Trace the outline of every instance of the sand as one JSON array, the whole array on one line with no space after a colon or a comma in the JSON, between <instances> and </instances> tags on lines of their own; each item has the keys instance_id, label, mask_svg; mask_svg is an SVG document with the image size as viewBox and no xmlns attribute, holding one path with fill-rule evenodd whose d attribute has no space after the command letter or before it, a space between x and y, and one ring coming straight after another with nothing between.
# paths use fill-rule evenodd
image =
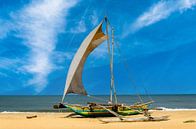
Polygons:
<instances>
[{"instance_id":1,"label":"sand","mask_svg":"<svg viewBox=\"0 0 196 129\"><path fill-rule=\"evenodd\" d=\"M194 120L196 121L196 110L192 111L190 110L188 111L152 111L152 115L155 116L169 115L170 116L168 121L156 122L125 122L109 123L105 124L101 122L98 118L64 118L70 113L0 113L0 129L196 129L196 122L189 123L184 123L184 121L190 120ZM30 116L32 115L37 115L37 118L27 119L26 116ZM142 117L139 115L135 116L130 116L133 117Z\"/></svg>"}]
</instances>

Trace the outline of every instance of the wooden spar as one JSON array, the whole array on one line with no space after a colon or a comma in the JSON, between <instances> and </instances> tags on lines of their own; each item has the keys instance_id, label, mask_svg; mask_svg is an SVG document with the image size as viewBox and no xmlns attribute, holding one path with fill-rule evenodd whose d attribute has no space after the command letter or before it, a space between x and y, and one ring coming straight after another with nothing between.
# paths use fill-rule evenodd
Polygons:
<instances>
[{"instance_id":1,"label":"wooden spar","mask_svg":"<svg viewBox=\"0 0 196 129\"><path fill-rule=\"evenodd\" d=\"M153 101L149 101L149 102L138 104L130 105L130 107L133 106L140 106L147 105L155 102Z\"/></svg>"},{"instance_id":2,"label":"wooden spar","mask_svg":"<svg viewBox=\"0 0 196 129\"><path fill-rule=\"evenodd\" d=\"M116 91L114 83L114 65L113 67L114 63L114 28L112 28L112 55L111 59L112 57L111 62L111 72L112 70L111 74L112 73L111 77L112 83L111 83L113 90L115 104L119 103L117 101Z\"/></svg>"},{"instance_id":3,"label":"wooden spar","mask_svg":"<svg viewBox=\"0 0 196 129\"><path fill-rule=\"evenodd\" d=\"M121 120L123 120L123 117L117 113L111 110L110 110L103 106L98 104L95 104L98 106L106 110L112 114L117 117Z\"/></svg>"},{"instance_id":4,"label":"wooden spar","mask_svg":"<svg viewBox=\"0 0 196 129\"><path fill-rule=\"evenodd\" d=\"M106 35L108 36L107 41L108 53L110 61L110 77L111 75L110 80L110 97L109 102L112 103L113 103L113 94L112 89L113 91L112 85L113 81L112 83L112 57L110 47L110 41L108 29L109 29L109 25L107 17L105 17L106 27Z\"/></svg>"},{"instance_id":5,"label":"wooden spar","mask_svg":"<svg viewBox=\"0 0 196 129\"><path fill-rule=\"evenodd\" d=\"M168 117L170 116L163 116L159 117L152 117L149 119L148 117L138 118L124 118L121 120L120 120L117 118L113 118L99 119L100 121L105 123L114 122L142 122L157 121L164 121L168 120Z\"/></svg>"},{"instance_id":6,"label":"wooden spar","mask_svg":"<svg viewBox=\"0 0 196 129\"><path fill-rule=\"evenodd\" d=\"M101 121L105 123L114 122L140 122L155 121L164 121L168 120L168 118L169 116L153 117L152 118L146 109L144 112L144 116L146 117L138 118L129 118L123 117L117 113L111 110L106 108L107 107L101 106L103 105L95 104L98 106L106 110L118 118L107 119L109 118L105 119L98 119Z\"/></svg>"}]
</instances>

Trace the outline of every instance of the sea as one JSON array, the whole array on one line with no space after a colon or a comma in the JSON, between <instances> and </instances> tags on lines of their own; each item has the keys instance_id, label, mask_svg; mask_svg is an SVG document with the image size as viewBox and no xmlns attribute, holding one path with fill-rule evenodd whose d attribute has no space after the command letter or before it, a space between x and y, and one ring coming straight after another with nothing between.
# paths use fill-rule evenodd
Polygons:
<instances>
[{"instance_id":1,"label":"sea","mask_svg":"<svg viewBox=\"0 0 196 129\"><path fill-rule=\"evenodd\" d=\"M0 113L16 112L65 112L69 111L66 109L62 110L53 109L53 105L56 104L60 103L61 101L62 96L55 95L47 96L40 96L36 95L28 96L27 95L23 96L15 96L11 95L13 96L0 96ZM149 107L153 109L156 108L160 109L173 111L178 110L196 110L196 95L149 95L151 96L144 95L140 96L134 95L119 95L118 98L118 103L127 104L127 105L134 104L134 103L142 101L143 102L147 102L152 100L155 102L150 105L151 106ZM109 99L109 96L105 95L84 96L76 95L68 95L67 97L66 95L64 102L66 103L75 104L79 104L84 105L88 102L107 103Z\"/></svg>"}]
</instances>

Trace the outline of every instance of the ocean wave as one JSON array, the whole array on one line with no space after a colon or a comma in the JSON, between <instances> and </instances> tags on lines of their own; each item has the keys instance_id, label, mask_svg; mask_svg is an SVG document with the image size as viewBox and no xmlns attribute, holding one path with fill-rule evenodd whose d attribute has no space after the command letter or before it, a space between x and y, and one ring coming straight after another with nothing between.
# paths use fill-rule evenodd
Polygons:
<instances>
[{"instance_id":1,"label":"ocean wave","mask_svg":"<svg viewBox=\"0 0 196 129\"><path fill-rule=\"evenodd\" d=\"M10 114L8 113L13 114L18 114L22 113L20 114L25 113L31 114L40 113L50 113L48 114L57 113L68 113L66 112L44 112L36 111L38 112L34 111L33 112L27 111L4 111L0 112L0 113L5 114Z\"/></svg>"},{"instance_id":2,"label":"ocean wave","mask_svg":"<svg viewBox=\"0 0 196 129\"><path fill-rule=\"evenodd\" d=\"M9 111L4 111L0 112L1 113L7 113L5 114L10 113L23 113L21 112Z\"/></svg>"},{"instance_id":3,"label":"ocean wave","mask_svg":"<svg viewBox=\"0 0 196 129\"><path fill-rule=\"evenodd\" d=\"M162 107L158 107L154 110L158 110L169 111L196 111L196 109L192 109L184 108L172 108Z\"/></svg>"},{"instance_id":4,"label":"ocean wave","mask_svg":"<svg viewBox=\"0 0 196 129\"><path fill-rule=\"evenodd\" d=\"M33 112L25 112L13 111L4 111L0 112L1 113L6 113L4 114L13 113L17 113L15 114L20 113L35 113Z\"/></svg>"}]
</instances>

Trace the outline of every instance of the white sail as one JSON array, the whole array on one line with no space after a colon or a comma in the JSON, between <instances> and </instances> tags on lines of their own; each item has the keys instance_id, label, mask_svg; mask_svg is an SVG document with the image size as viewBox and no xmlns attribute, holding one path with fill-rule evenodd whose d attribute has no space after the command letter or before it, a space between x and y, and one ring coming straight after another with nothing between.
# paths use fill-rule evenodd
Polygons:
<instances>
[{"instance_id":1,"label":"white sail","mask_svg":"<svg viewBox=\"0 0 196 129\"><path fill-rule=\"evenodd\" d=\"M69 93L71 93L87 95L87 93L82 82L82 73L84 65L85 62L89 54L99 45L105 40L107 39L107 36L102 32L102 28L103 20L94 30L90 32L88 36L86 37L77 51L71 63L70 67L68 71L65 87L63 98L64 101L64 96Z\"/></svg>"}]
</instances>

